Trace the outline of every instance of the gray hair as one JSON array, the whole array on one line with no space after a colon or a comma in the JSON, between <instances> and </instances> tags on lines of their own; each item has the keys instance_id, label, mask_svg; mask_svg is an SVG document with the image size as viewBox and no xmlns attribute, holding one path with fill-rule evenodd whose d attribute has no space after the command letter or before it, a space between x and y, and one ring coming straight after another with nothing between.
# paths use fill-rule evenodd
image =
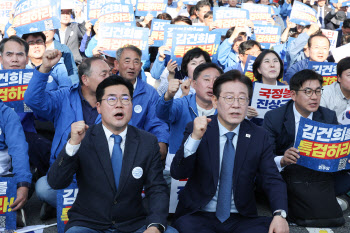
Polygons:
<instances>
[{"instance_id":1,"label":"gray hair","mask_svg":"<svg viewBox=\"0 0 350 233\"><path fill-rule=\"evenodd\" d=\"M140 49L133 45L127 45L127 46L119 48L116 52L116 60L119 61L120 61L121 56L124 50L129 49L135 52L139 55L140 59L142 56L142 51Z\"/></svg>"}]
</instances>

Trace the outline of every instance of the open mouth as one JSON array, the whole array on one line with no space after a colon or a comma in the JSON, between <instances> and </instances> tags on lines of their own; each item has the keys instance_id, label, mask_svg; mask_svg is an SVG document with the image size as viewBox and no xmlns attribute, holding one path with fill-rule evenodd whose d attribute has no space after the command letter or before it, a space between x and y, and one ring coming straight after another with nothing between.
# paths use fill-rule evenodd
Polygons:
<instances>
[{"instance_id":1,"label":"open mouth","mask_svg":"<svg viewBox=\"0 0 350 233\"><path fill-rule=\"evenodd\" d=\"M120 113L117 113L113 116L118 120L119 120L123 119L124 115L122 112L118 112Z\"/></svg>"}]
</instances>

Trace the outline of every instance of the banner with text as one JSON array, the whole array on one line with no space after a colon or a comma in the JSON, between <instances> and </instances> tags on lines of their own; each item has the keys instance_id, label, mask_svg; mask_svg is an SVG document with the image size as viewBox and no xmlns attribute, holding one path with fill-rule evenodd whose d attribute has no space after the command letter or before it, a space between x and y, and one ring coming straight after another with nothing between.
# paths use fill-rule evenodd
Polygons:
<instances>
[{"instance_id":1,"label":"banner with text","mask_svg":"<svg viewBox=\"0 0 350 233\"><path fill-rule=\"evenodd\" d=\"M33 75L33 69L23 69L21 70L0 70L0 99L8 106L13 109L18 113L29 112L33 112L24 102L24 94L29 82Z\"/></svg>"},{"instance_id":2,"label":"banner with text","mask_svg":"<svg viewBox=\"0 0 350 233\"><path fill-rule=\"evenodd\" d=\"M290 20L288 21L304 26L309 25L313 23L317 23L317 11L307 5L302 3L298 1L295 1L291 11Z\"/></svg>"},{"instance_id":3,"label":"banner with text","mask_svg":"<svg viewBox=\"0 0 350 233\"><path fill-rule=\"evenodd\" d=\"M95 24L100 15L101 10L104 5L108 3L114 3L126 5L131 4L130 0L87 0L87 10L88 20L90 20L92 24Z\"/></svg>"},{"instance_id":4,"label":"banner with text","mask_svg":"<svg viewBox=\"0 0 350 233\"><path fill-rule=\"evenodd\" d=\"M225 35L228 29L232 28L230 27L242 26L247 24L247 20L249 20L249 11L244 9L239 8L221 7L214 7L213 10L213 20L215 23L217 27L214 31L220 31L222 35Z\"/></svg>"},{"instance_id":5,"label":"banner with text","mask_svg":"<svg viewBox=\"0 0 350 233\"><path fill-rule=\"evenodd\" d=\"M13 9L16 2L16 0L2 0L0 3L0 20L1 24L7 25L6 24L8 23L11 10Z\"/></svg>"},{"instance_id":6,"label":"banner with text","mask_svg":"<svg viewBox=\"0 0 350 233\"><path fill-rule=\"evenodd\" d=\"M328 172L335 172L350 169L350 165L348 162L350 150L350 125L335 125L325 124L301 117L294 147L298 149L300 157L296 163L300 165L317 171Z\"/></svg>"},{"instance_id":7,"label":"banner with text","mask_svg":"<svg viewBox=\"0 0 350 233\"><path fill-rule=\"evenodd\" d=\"M98 17L99 22L110 23L122 23L131 22L135 20L132 5L127 5L115 3L108 3L104 5L103 6L100 12L99 19Z\"/></svg>"},{"instance_id":8,"label":"banner with text","mask_svg":"<svg viewBox=\"0 0 350 233\"><path fill-rule=\"evenodd\" d=\"M337 63L323 62L315 62L309 61L308 65L308 69L310 69L315 71L321 75L323 76L323 86L329 85L337 81Z\"/></svg>"},{"instance_id":9,"label":"banner with text","mask_svg":"<svg viewBox=\"0 0 350 233\"><path fill-rule=\"evenodd\" d=\"M137 2L135 14L137 16L147 16L148 14L152 14L155 18L157 15L157 14L165 12L167 6L168 0L137 0Z\"/></svg>"},{"instance_id":10,"label":"banner with text","mask_svg":"<svg viewBox=\"0 0 350 233\"><path fill-rule=\"evenodd\" d=\"M323 34L330 40L330 50L335 49L336 47L336 45L338 37L338 31L334 30L321 29Z\"/></svg>"},{"instance_id":11,"label":"banner with text","mask_svg":"<svg viewBox=\"0 0 350 233\"><path fill-rule=\"evenodd\" d=\"M269 49L274 46L281 43L280 42L281 28L280 26L264 25L255 25L254 28L254 33L256 37L256 41L258 41L261 45L263 49Z\"/></svg>"},{"instance_id":12,"label":"banner with text","mask_svg":"<svg viewBox=\"0 0 350 233\"><path fill-rule=\"evenodd\" d=\"M17 183L15 178L13 177L0 177L0 228L4 228L6 233L7 232L13 232L13 230L16 230L16 215L17 217L16 211L12 212L12 210L9 206L14 203L15 200L17 195Z\"/></svg>"},{"instance_id":13,"label":"banner with text","mask_svg":"<svg viewBox=\"0 0 350 233\"><path fill-rule=\"evenodd\" d=\"M151 29L151 37L154 41L153 47L159 47L163 45L164 43L164 30L165 30L164 26L166 25L170 25L170 22L172 21L168 20L154 19L152 20Z\"/></svg>"},{"instance_id":14,"label":"banner with text","mask_svg":"<svg viewBox=\"0 0 350 233\"><path fill-rule=\"evenodd\" d=\"M256 82L254 87L253 98L252 96L251 106L255 108L259 114L257 117L258 118L264 119L265 114L269 111L277 108L287 103L291 98L290 93L289 86L278 86L259 83Z\"/></svg>"},{"instance_id":15,"label":"banner with text","mask_svg":"<svg viewBox=\"0 0 350 233\"><path fill-rule=\"evenodd\" d=\"M209 32L210 31L197 32L185 31L173 30L173 36L171 52L171 59L176 61L179 67L181 65L183 57L187 51L193 48L198 47L205 51L209 53L213 63L217 63L217 49L220 44L221 40L221 33L213 31Z\"/></svg>"},{"instance_id":16,"label":"banner with text","mask_svg":"<svg viewBox=\"0 0 350 233\"><path fill-rule=\"evenodd\" d=\"M57 191L57 232L60 233L64 233L65 224L68 222L68 211L72 206L77 196L78 192L78 187L76 181L73 181L66 189L62 189Z\"/></svg>"},{"instance_id":17,"label":"banner with text","mask_svg":"<svg viewBox=\"0 0 350 233\"><path fill-rule=\"evenodd\" d=\"M252 82L254 82L258 80L254 77L253 70L253 64L255 61L256 57L252 56L253 55L248 55L248 57L246 61L246 64L245 65L243 74L249 78L250 78Z\"/></svg>"},{"instance_id":18,"label":"banner with text","mask_svg":"<svg viewBox=\"0 0 350 233\"><path fill-rule=\"evenodd\" d=\"M103 53L109 56L114 57L116 56L116 51L120 48L129 45L133 45L139 48L142 52L142 60L146 60L149 58L148 51L149 46L148 45L149 29L147 28L133 27L129 27L118 24L100 23L99 29L98 42L98 46L101 46L103 49Z\"/></svg>"},{"instance_id":19,"label":"banner with text","mask_svg":"<svg viewBox=\"0 0 350 233\"><path fill-rule=\"evenodd\" d=\"M55 0L20 0L16 5L12 26L13 26L18 34L25 34L44 31L50 30L57 29L61 27L60 20L61 13L60 12L60 2Z\"/></svg>"},{"instance_id":20,"label":"banner with text","mask_svg":"<svg viewBox=\"0 0 350 233\"><path fill-rule=\"evenodd\" d=\"M178 199L179 192L184 189L185 186L187 182L187 179L177 180L171 178L171 183L170 200L169 209L169 213L175 213L177 205L179 200Z\"/></svg>"},{"instance_id":21,"label":"banner with text","mask_svg":"<svg viewBox=\"0 0 350 233\"><path fill-rule=\"evenodd\" d=\"M243 9L245 9L249 11L249 16L251 21L252 20L254 24L259 24L266 25L267 23L267 19L271 18L272 14L272 10L271 6L259 4L245 3L243 3L241 7Z\"/></svg>"}]
</instances>

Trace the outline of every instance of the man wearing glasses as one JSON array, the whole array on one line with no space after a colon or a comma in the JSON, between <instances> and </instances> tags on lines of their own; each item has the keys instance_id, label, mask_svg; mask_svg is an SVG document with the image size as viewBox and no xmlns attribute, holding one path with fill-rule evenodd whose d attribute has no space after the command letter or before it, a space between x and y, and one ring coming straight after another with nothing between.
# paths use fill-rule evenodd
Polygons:
<instances>
[{"instance_id":1,"label":"man wearing glasses","mask_svg":"<svg viewBox=\"0 0 350 233\"><path fill-rule=\"evenodd\" d=\"M177 152L171 165L171 176L175 179L188 179L186 186L179 194L179 202L175 214L177 219L174 226L180 233L191 233L195 232L216 233L228 232L233 233L265 233L269 232L282 233L290 232L286 219L287 203L286 186L275 165L273 159L272 147L268 140L268 135L266 131L245 119L249 102L253 92L252 83L248 77L244 76L237 70L232 70L218 77L214 83L212 101L213 105L217 110L217 114L208 118L204 116L198 117L187 125L181 147ZM261 173L261 186L268 196L274 217L258 217L254 194L255 184L255 177Z\"/></svg>"},{"instance_id":2,"label":"man wearing glasses","mask_svg":"<svg viewBox=\"0 0 350 233\"><path fill-rule=\"evenodd\" d=\"M71 137L58 156L48 174L48 183L55 189L66 188L71 182L75 173L79 189L79 193L69 213L69 220L66 226L66 233L123 232L148 233L178 233L171 227L167 228L167 219L169 204L169 196L163 176L158 141L154 135L129 125L133 112L133 86L130 82L119 76L110 76L99 84L96 91L97 110L101 117L101 123L89 127L85 121L74 122L71 126ZM148 202L148 211L144 208L141 197L143 186Z\"/></svg>"},{"instance_id":3,"label":"man wearing glasses","mask_svg":"<svg viewBox=\"0 0 350 233\"><path fill-rule=\"evenodd\" d=\"M298 72L291 78L290 82L291 100L286 104L276 109L267 112L265 116L263 126L270 133L270 141L273 145L274 154L276 155L274 160L283 177L287 183L288 195L290 210L294 217L290 216L292 221L301 224L307 224L307 219L319 226L323 219L326 222L327 216L322 219L318 219L326 211L326 204L329 200L320 201L325 194L336 193L333 196L334 203L336 203L335 195L340 195L346 193L350 188L350 176L342 173L335 173L333 182L333 174L314 171L303 167L296 164L299 157L299 151L293 147L295 140L301 117L308 118L315 121L330 124L338 124L335 112L326 108L320 106L322 90L323 77L314 71L306 69ZM314 187L319 191L316 198L313 196L310 201L305 198L310 197L307 193L314 192L308 188L300 188L304 182L307 187ZM316 181L323 182L331 189L328 193L311 183ZM313 209L312 213L305 217L310 209ZM299 182L299 188L293 185ZM336 219L337 215L332 217Z\"/></svg>"}]
</instances>

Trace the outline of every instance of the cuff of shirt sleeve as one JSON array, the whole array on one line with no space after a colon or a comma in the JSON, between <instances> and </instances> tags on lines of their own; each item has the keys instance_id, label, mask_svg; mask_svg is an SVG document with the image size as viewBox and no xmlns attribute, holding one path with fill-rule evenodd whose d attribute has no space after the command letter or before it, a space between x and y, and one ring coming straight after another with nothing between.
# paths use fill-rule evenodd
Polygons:
<instances>
[{"instance_id":1,"label":"cuff of shirt sleeve","mask_svg":"<svg viewBox=\"0 0 350 233\"><path fill-rule=\"evenodd\" d=\"M31 186L32 185L28 182L18 182L17 184L17 188L21 187L25 187L30 188Z\"/></svg>"},{"instance_id":2,"label":"cuff of shirt sleeve","mask_svg":"<svg viewBox=\"0 0 350 233\"><path fill-rule=\"evenodd\" d=\"M69 156L74 156L77 152L79 149L81 144L75 145L71 145L69 142L69 140L66 145L65 151L66 149L66 154Z\"/></svg>"},{"instance_id":3,"label":"cuff of shirt sleeve","mask_svg":"<svg viewBox=\"0 0 350 233\"><path fill-rule=\"evenodd\" d=\"M284 167L281 166L281 159L284 157L282 156L276 156L274 159L274 160L279 171L279 172L283 171Z\"/></svg>"},{"instance_id":4,"label":"cuff of shirt sleeve","mask_svg":"<svg viewBox=\"0 0 350 233\"><path fill-rule=\"evenodd\" d=\"M191 134L186 141L184 145L184 158L186 158L191 155L195 153L196 152L201 141L202 140L196 140L191 137L193 135Z\"/></svg>"}]
</instances>

